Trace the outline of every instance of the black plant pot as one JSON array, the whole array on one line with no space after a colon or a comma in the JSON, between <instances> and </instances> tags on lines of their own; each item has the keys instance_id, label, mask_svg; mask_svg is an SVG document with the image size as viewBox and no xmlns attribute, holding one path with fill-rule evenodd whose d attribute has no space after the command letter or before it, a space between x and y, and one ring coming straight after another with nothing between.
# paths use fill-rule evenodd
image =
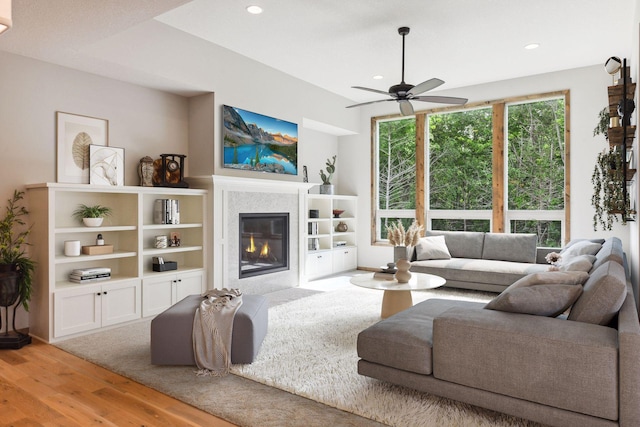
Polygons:
<instances>
[{"instance_id":1,"label":"black plant pot","mask_svg":"<svg viewBox=\"0 0 640 427\"><path fill-rule=\"evenodd\" d=\"M31 337L27 334L16 331L15 326L16 309L15 305L20 303L20 290L19 285L21 273L16 270L15 265L0 264L0 308L4 306L5 312L5 332L0 334L0 349L18 349L26 345L31 343ZM9 323L9 307L14 306L12 319L11 330ZM0 329L2 326L2 320L0 315Z\"/></svg>"},{"instance_id":2,"label":"black plant pot","mask_svg":"<svg viewBox=\"0 0 640 427\"><path fill-rule=\"evenodd\" d=\"M19 283L20 273L16 270L14 265L8 264L0 264L0 307L7 307L16 303L20 294L19 289Z\"/></svg>"}]
</instances>

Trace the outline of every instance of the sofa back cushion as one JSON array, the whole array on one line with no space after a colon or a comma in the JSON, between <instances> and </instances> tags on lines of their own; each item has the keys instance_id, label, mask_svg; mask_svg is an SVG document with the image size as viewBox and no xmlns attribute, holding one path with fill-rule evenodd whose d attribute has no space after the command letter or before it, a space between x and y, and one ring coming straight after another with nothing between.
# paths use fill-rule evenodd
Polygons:
<instances>
[{"instance_id":1,"label":"sofa back cushion","mask_svg":"<svg viewBox=\"0 0 640 427\"><path fill-rule=\"evenodd\" d=\"M609 261L614 261L624 266L624 253L621 240L617 237L607 238L603 244L599 252L596 255L595 253L596 259L593 264L591 272L595 271L598 268L603 264Z\"/></svg>"},{"instance_id":2,"label":"sofa back cushion","mask_svg":"<svg viewBox=\"0 0 640 427\"><path fill-rule=\"evenodd\" d=\"M484 244L482 254L482 259L487 259L529 263L536 263L536 252L537 236L534 234L517 234L495 233L486 233L484 239Z\"/></svg>"},{"instance_id":3,"label":"sofa back cushion","mask_svg":"<svg viewBox=\"0 0 640 427\"><path fill-rule=\"evenodd\" d=\"M567 319L576 321L602 325L608 325L617 313L624 301L627 292L625 271L621 265L614 261L608 261L600 266L592 273L584 285L582 294L574 304Z\"/></svg>"},{"instance_id":4,"label":"sofa back cushion","mask_svg":"<svg viewBox=\"0 0 640 427\"><path fill-rule=\"evenodd\" d=\"M481 259L482 257L483 245L485 233L481 232L440 231L434 230L429 230L424 234L427 236L432 236L443 235L445 238L445 242L451 256L455 258L466 258Z\"/></svg>"}]
</instances>

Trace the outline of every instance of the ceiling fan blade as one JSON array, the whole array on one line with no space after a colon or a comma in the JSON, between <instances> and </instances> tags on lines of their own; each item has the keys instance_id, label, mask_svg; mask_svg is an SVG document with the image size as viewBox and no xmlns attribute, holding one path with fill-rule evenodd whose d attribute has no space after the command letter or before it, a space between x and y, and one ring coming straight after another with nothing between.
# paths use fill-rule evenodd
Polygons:
<instances>
[{"instance_id":1,"label":"ceiling fan blade","mask_svg":"<svg viewBox=\"0 0 640 427\"><path fill-rule=\"evenodd\" d=\"M411 103L407 100L401 100L399 101L398 101L400 105L400 110L402 115L405 116L413 115L414 114L414 110Z\"/></svg>"},{"instance_id":2,"label":"ceiling fan blade","mask_svg":"<svg viewBox=\"0 0 640 427\"><path fill-rule=\"evenodd\" d=\"M352 86L352 88L368 91L381 94L388 95L389 95L389 93L385 91L369 88L358 86Z\"/></svg>"},{"instance_id":3,"label":"ceiling fan blade","mask_svg":"<svg viewBox=\"0 0 640 427\"><path fill-rule=\"evenodd\" d=\"M436 78L432 78L421 83L413 87L408 93L410 95L417 95L424 92L431 90L445 83L443 80Z\"/></svg>"},{"instance_id":4,"label":"ceiling fan blade","mask_svg":"<svg viewBox=\"0 0 640 427\"><path fill-rule=\"evenodd\" d=\"M391 101L395 101L395 99L389 98L391 99L387 99L372 101L350 105L345 108L348 108L357 107L370 104L381 102Z\"/></svg>"},{"instance_id":5,"label":"ceiling fan blade","mask_svg":"<svg viewBox=\"0 0 640 427\"><path fill-rule=\"evenodd\" d=\"M418 96L410 99L419 101L437 103L449 104L462 105L464 104L469 100L465 98L443 96Z\"/></svg>"}]
</instances>

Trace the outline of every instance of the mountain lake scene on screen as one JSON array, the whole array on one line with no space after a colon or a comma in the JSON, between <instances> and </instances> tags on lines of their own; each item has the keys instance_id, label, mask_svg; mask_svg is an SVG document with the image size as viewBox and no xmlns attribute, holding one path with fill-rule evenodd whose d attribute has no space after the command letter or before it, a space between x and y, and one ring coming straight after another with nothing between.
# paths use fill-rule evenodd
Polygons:
<instances>
[{"instance_id":1,"label":"mountain lake scene on screen","mask_svg":"<svg viewBox=\"0 0 640 427\"><path fill-rule=\"evenodd\" d=\"M223 105L223 131L224 167L243 170L297 175L297 153L298 133L297 124L281 120L233 107Z\"/></svg>"}]
</instances>

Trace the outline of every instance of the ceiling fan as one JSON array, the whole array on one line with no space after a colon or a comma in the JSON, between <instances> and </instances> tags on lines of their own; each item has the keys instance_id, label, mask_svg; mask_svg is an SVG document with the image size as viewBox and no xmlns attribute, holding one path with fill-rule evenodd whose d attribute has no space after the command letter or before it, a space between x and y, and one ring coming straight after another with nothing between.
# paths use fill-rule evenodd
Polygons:
<instances>
[{"instance_id":1,"label":"ceiling fan","mask_svg":"<svg viewBox=\"0 0 640 427\"><path fill-rule=\"evenodd\" d=\"M410 101L417 101L439 103L461 105L466 103L468 99L464 98L441 96L417 96L422 93L426 92L444 84L444 81L437 78L433 78L425 81L415 86L410 84L405 83L404 78L405 37L410 31L410 27L399 27L398 32L402 37L402 78L401 83L391 86L387 92L375 89L358 86L351 86L354 88L391 96L391 98L355 104L345 107L350 108L374 103L390 101L396 101L399 103L401 114L405 116L414 114L414 110Z\"/></svg>"}]
</instances>

